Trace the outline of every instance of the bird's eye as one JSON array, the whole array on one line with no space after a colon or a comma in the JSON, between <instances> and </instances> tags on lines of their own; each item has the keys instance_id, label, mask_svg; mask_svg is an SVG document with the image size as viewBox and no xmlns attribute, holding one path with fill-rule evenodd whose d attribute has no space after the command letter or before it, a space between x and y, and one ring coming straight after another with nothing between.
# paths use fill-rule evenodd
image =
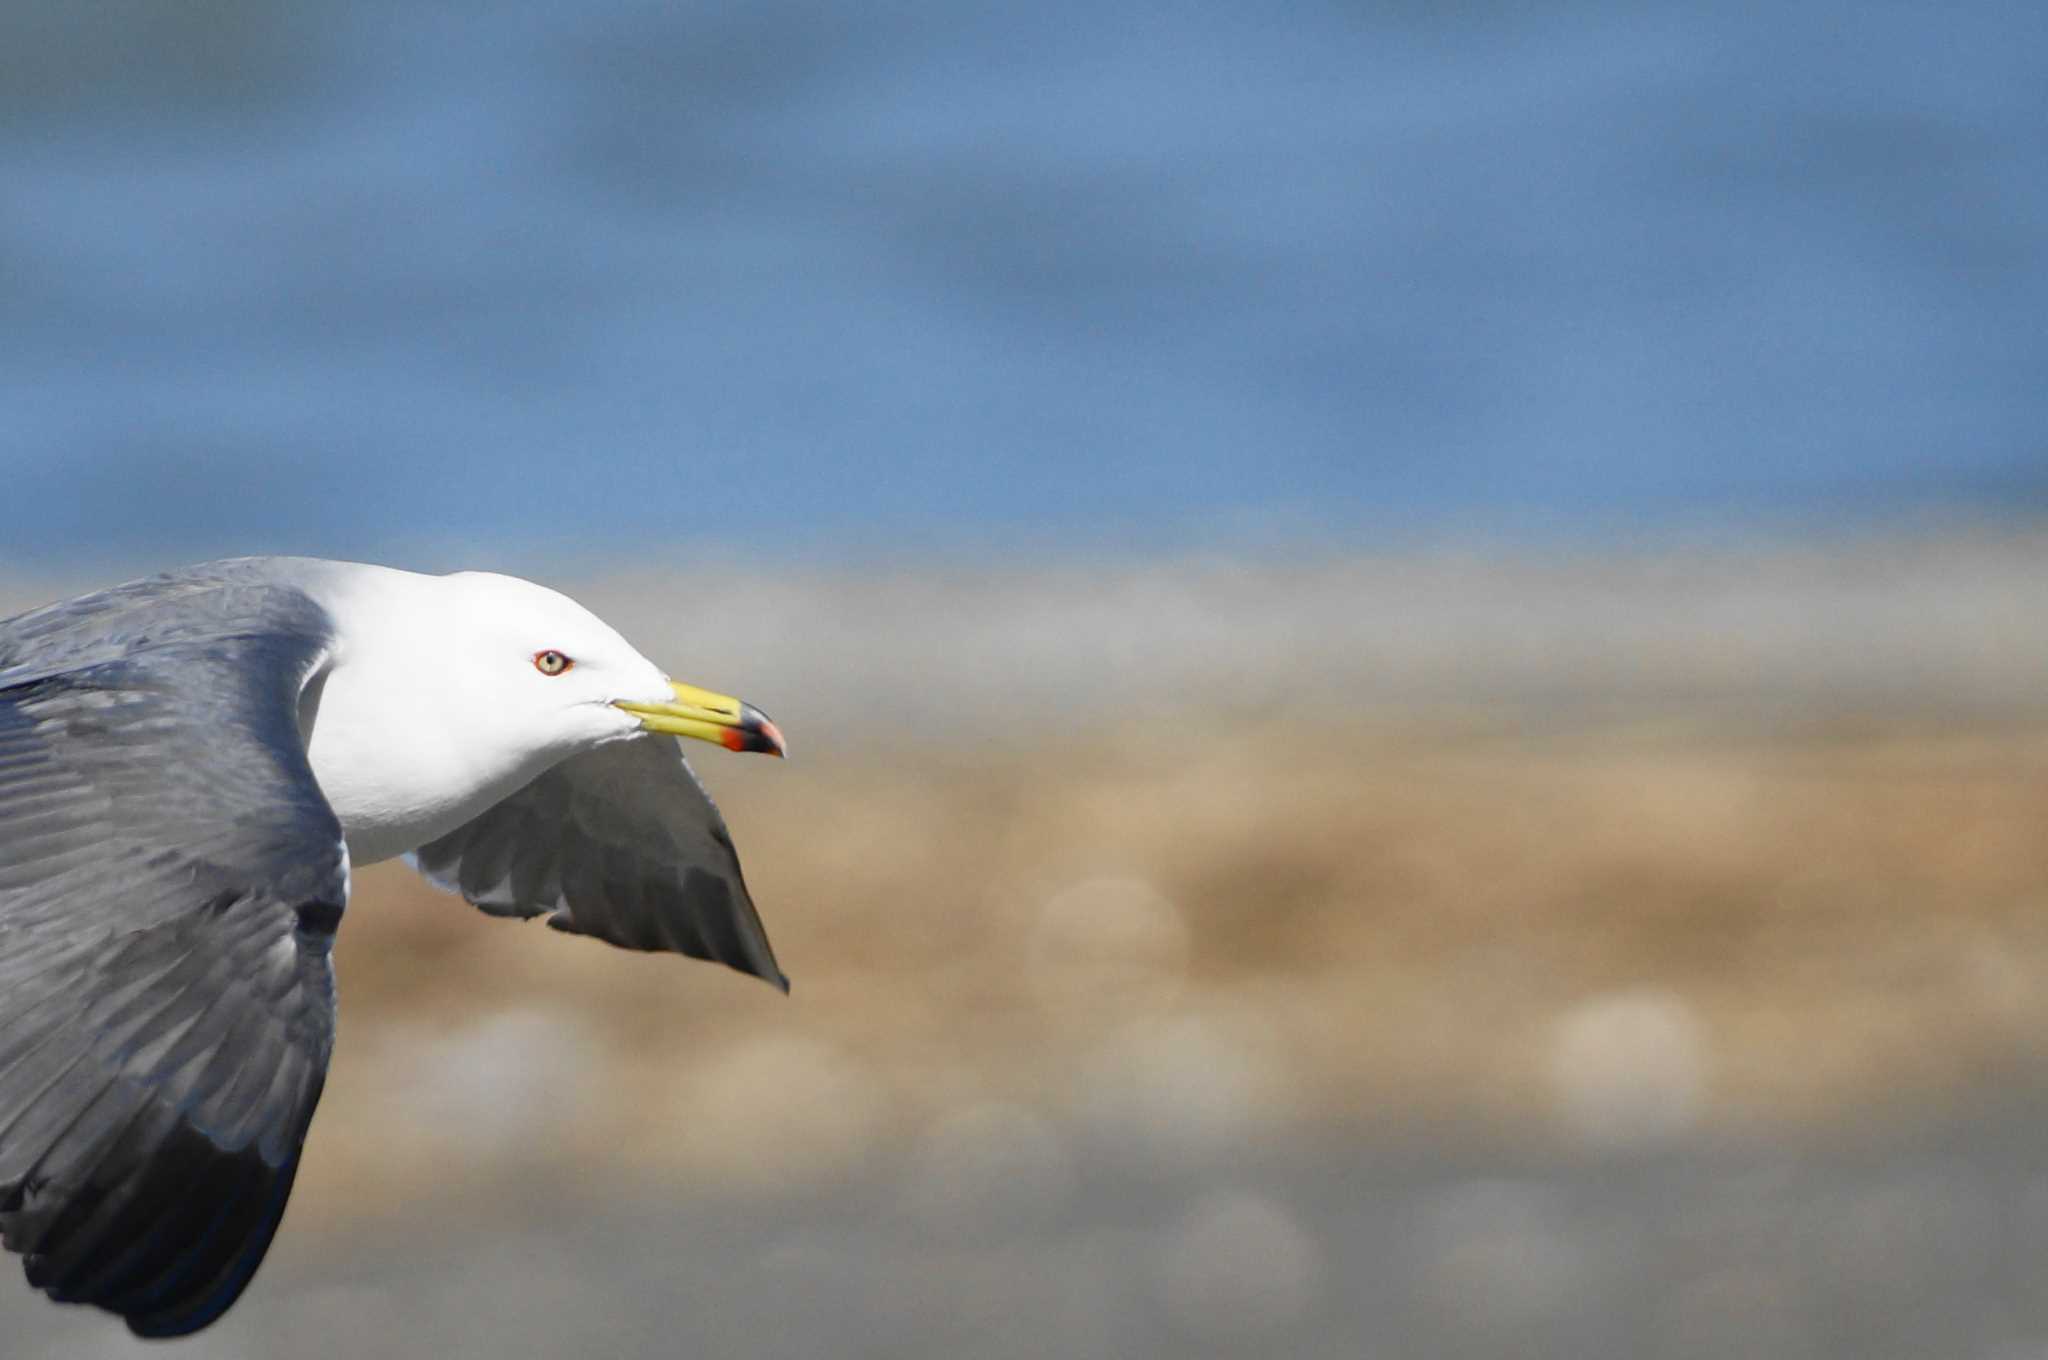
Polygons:
<instances>
[{"instance_id":1,"label":"bird's eye","mask_svg":"<svg viewBox=\"0 0 2048 1360\"><path fill-rule=\"evenodd\" d=\"M538 671L547 676L557 676L569 670L575 663L561 651L550 649L534 654L533 663Z\"/></svg>"}]
</instances>

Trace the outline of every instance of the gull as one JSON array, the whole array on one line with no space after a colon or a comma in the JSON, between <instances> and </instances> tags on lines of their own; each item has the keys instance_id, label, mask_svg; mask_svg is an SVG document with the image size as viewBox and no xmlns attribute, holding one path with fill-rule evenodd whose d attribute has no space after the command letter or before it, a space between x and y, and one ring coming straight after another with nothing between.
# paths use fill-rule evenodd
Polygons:
<instances>
[{"instance_id":1,"label":"gull","mask_svg":"<svg viewBox=\"0 0 2048 1360\"><path fill-rule=\"evenodd\" d=\"M215 1322L247 1288L281 1220L329 1061L336 1018L331 948L348 900L350 867L405 856L428 879L494 915L534 918L623 947L712 959L786 989L721 817L681 754L679 736L781 756L783 738L758 708L672 679L597 617L564 595L522 579L476 571L440 576L309 558L242 558L173 571L0 621L0 1238L49 1297L115 1312L140 1337L184 1336Z\"/></svg>"}]
</instances>

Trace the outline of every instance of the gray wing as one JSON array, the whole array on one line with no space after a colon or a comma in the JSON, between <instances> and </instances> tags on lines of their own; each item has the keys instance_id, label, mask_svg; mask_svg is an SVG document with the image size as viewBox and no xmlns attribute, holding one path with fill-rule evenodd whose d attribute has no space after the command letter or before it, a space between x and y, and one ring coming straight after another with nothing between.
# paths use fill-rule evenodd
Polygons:
<instances>
[{"instance_id":1,"label":"gray wing","mask_svg":"<svg viewBox=\"0 0 2048 1360\"><path fill-rule=\"evenodd\" d=\"M61 1301L88 1302L122 1315L140 1336L196 1332L227 1310L248 1283L278 1227L326 1070L334 1022L330 948L347 892L341 828L314 781L296 724L297 694L325 650L326 617L295 591L258 598L228 590L174 602L163 617L125 603L0 623L0 1238L23 1257L29 1282ZM122 612L131 631L125 656L96 624Z\"/></svg>"},{"instance_id":2,"label":"gray wing","mask_svg":"<svg viewBox=\"0 0 2048 1360\"><path fill-rule=\"evenodd\" d=\"M427 878L492 914L530 917L548 912L550 926L635 950L670 951L719 962L788 990L742 877L737 855L722 818L685 761L674 737L645 737L615 742L569 758L469 823L416 851L412 861Z\"/></svg>"}]
</instances>

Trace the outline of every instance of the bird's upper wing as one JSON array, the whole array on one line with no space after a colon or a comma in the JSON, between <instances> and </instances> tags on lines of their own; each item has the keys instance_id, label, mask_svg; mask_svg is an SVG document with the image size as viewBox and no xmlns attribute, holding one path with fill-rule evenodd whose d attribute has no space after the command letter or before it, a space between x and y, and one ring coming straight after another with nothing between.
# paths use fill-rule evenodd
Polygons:
<instances>
[{"instance_id":1,"label":"bird's upper wing","mask_svg":"<svg viewBox=\"0 0 2048 1360\"><path fill-rule=\"evenodd\" d=\"M726 964L788 990L744 882L733 843L718 812L671 737L650 736L611 743L572 757L465 825L414 852L414 864L430 880L494 914L528 917L548 912L550 926L632 949L673 951Z\"/></svg>"},{"instance_id":2,"label":"bird's upper wing","mask_svg":"<svg viewBox=\"0 0 2048 1360\"><path fill-rule=\"evenodd\" d=\"M0 1237L25 1259L29 1281L59 1300L92 1303L122 1315L140 1336L176 1336L207 1326L239 1296L271 1244L327 1068L334 1019L330 949L348 889L342 830L313 779L295 717L301 687L324 653L323 615L293 592L293 623L248 596L175 609L176 623L141 612L123 625L126 646L80 645L51 612L0 624Z\"/></svg>"}]
</instances>

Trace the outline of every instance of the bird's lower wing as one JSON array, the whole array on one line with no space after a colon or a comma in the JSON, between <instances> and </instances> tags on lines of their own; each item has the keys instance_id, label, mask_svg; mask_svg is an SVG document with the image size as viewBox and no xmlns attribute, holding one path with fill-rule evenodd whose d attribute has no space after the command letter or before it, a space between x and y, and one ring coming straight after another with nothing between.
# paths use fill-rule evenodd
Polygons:
<instances>
[{"instance_id":1,"label":"bird's lower wing","mask_svg":"<svg viewBox=\"0 0 2048 1360\"><path fill-rule=\"evenodd\" d=\"M612 743L572 757L454 832L422 847L410 858L427 879L493 914L529 917L548 912L550 926L636 950L669 951L720 962L787 990L722 818L670 736L651 736Z\"/></svg>"},{"instance_id":2,"label":"bird's lower wing","mask_svg":"<svg viewBox=\"0 0 2048 1360\"><path fill-rule=\"evenodd\" d=\"M347 872L339 825L314 782L295 723L297 692L319 655L317 638L249 634L166 648L0 689L0 1238L24 1259L29 1281L59 1300L91 1303L122 1315L141 1336L178 1336L205 1327L240 1296L275 1235L327 1067L334 1018L330 947L345 899Z\"/></svg>"}]
</instances>

